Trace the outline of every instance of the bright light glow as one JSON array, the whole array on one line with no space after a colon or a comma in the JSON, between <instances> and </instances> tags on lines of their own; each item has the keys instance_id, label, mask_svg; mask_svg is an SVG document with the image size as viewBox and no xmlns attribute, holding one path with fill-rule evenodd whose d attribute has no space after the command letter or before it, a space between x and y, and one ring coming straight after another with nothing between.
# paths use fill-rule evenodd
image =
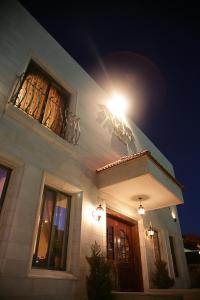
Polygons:
<instances>
[{"instance_id":1,"label":"bright light glow","mask_svg":"<svg viewBox=\"0 0 200 300\"><path fill-rule=\"evenodd\" d=\"M101 204L100 203L96 209L92 211L92 215L95 220L99 222L100 221L101 221L104 216L104 210Z\"/></svg>"},{"instance_id":2,"label":"bright light glow","mask_svg":"<svg viewBox=\"0 0 200 300\"><path fill-rule=\"evenodd\" d=\"M100 221L103 216L104 212L104 210L101 205L100 203L99 205L96 209L97 214L96 215L98 221Z\"/></svg>"},{"instance_id":3,"label":"bright light glow","mask_svg":"<svg viewBox=\"0 0 200 300\"><path fill-rule=\"evenodd\" d=\"M138 209L138 214L140 215L144 215L145 214L145 210L143 206L142 207L141 203Z\"/></svg>"},{"instance_id":4,"label":"bright light glow","mask_svg":"<svg viewBox=\"0 0 200 300\"><path fill-rule=\"evenodd\" d=\"M151 223L150 226L147 231L148 236L151 238L153 238L154 234L155 234L154 229L153 230Z\"/></svg>"},{"instance_id":5,"label":"bright light glow","mask_svg":"<svg viewBox=\"0 0 200 300\"><path fill-rule=\"evenodd\" d=\"M127 102L125 97L119 94L115 93L112 98L107 104L107 106L111 113L116 117L121 120L122 120L126 117L124 116L127 109Z\"/></svg>"},{"instance_id":6,"label":"bright light glow","mask_svg":"<svg viewBox=\"0 0 200 300\"><path fill-rule=\"evenodd\" d=\"M176 217L175 212L173 210L171 214L173 219L177 218Z\"/></svg>"},{"instance_id":7,"label":"bright light glow","mask_svg":"<svg viewBox=\"0 0 200 300\"><path fill-rule=\"evenodd\" d=\"M176 222L176 215L174 210L172 210L171 213L171 215L174 221Z\"/></svg>"}]
</instances>

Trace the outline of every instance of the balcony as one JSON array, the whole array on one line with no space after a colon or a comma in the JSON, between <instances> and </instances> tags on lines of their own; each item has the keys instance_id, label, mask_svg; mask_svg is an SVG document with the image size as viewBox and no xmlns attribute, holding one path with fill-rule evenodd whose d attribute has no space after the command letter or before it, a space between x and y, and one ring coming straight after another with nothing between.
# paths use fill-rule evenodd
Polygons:
<instances>
[{"instance_id":1,"label":"balcony","mask_svg":"<svg viewBox=\"0 0 200 300\"><path fill-rule=\"evenodd\" d=\"M31 61L27 69L27 71L19 76L10 102L16 107L49 129L62 138L75 145L77 144L80 136L80 131L79 118L69 110L70 104L70 99L71 95L57 83L44 71L37 65Z\"/></svg>"},{"instance_id":2,"label":"balcony","mask_svg":"<svg viewBox=\"0 0 200 300\"><path fill-rule=\"evenodd\" d=\"M124 157L114 162L100 168L96 170L97 174L97 185L100 191L102 191L114 198L138 209L139 199L142 198L146 210L152 210L171 206L181 204L183 203L182 190L182 186L159 162L151 155L150 151L143 151L143 152Z\"/></svg>"}]
</instances>

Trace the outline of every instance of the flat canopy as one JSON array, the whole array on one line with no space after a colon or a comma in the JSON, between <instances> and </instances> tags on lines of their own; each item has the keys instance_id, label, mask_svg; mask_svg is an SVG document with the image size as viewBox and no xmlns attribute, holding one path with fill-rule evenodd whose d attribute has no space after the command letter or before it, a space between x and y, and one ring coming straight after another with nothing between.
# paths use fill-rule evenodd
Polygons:
<instances>
[{"instance_id":1,"label":"flat canopy","mask_svg":"<svg viewBox=\"0 0 200 300\"><path fill-rule=\"evenodd\" d=\"M151 155L150 151L146 150L142 152L128 156L123 157L116 161L106 165L96 170L97 174L97 185L100 190L125 203L137 208L140 200L145 207L146 210L152 210L171 206L181 204L183 203L182 190L182 185Z\"/></svg>"}]
</instances>

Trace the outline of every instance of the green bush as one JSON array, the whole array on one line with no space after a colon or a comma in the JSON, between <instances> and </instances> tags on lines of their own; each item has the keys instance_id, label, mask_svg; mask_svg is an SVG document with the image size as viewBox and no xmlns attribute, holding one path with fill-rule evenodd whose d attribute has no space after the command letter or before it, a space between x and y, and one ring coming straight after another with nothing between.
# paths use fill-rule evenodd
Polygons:
<instances>
[{"instance_id":1,"label":"green bush","mask_svg":"<svg viewBox=\"0 0 200 300\"><path fill-rule=\"evenodd\" d=\"M100 246L95 242L91 247L91 256L87 257L86 256L87 261L89 264L90 268L90 272L88 276L86 278L87 292L88 296L88 300L110 300L111 298L111 281L110 277L111 269L110 265L107 261L105 256L102 252Z\"/></svg>"},{"instance_id":2,"label":"green bush","mask_svg":"<svg viewBox=\"0 0 200 300\"><path fill-rule=\"evenodd\" d=\"M155 271L152 276L152 281L153 287L160 289L166 289L172 287L174 284L174 279L169 277L168 270L166 264L166 262L161 260L157 260L155 263Z\"/></svg>"}]
</instances>

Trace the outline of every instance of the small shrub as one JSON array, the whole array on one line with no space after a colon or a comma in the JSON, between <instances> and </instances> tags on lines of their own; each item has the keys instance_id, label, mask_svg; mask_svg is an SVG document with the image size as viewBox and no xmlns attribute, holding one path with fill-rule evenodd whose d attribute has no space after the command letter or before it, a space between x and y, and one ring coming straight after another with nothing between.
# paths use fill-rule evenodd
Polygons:
<instances>
[{"instance_id":1,"label":"small shrub","mask_svg":"<svg viewBox=\"0 0 200 300\"><path fill-rule=\"evenodd\" d=\"M155 263L155 267L156 267L155 271L152 276L152 279L153 287L160 289L166 289L172 287L174 284L174 279L169 277L168 270L166 264L166 262L161 260L157 260Z\"/></svg>"},{"instance_id":2,"label":"small shrub","mask_svg":"<svg viewBox=\"0 0 200 300\"><path fill-rule=\"evenodd\" d=\"M87 257L86 256L87 261L89 264L90 268L90 272L88 276L86 278L87 292L88 296L88 300L110 300L111 298L111 281L110 277L111 269L110 265L107 261L105 256L102 252L100 246L95 242L91 247L91 256Z\"/></svg>"}]
</instances>

